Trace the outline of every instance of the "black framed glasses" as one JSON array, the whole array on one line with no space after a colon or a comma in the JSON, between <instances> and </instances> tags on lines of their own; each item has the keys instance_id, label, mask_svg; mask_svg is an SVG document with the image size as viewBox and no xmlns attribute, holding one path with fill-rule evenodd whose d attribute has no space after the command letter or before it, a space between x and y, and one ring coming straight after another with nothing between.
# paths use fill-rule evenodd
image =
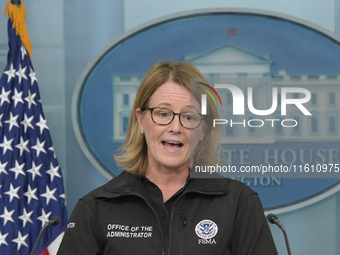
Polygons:
<instances>
[{"instance_id":1,"label":"black framed glasses","mask_svg":"<svg viewBox=\"0 0 340 255\"><path fill-rule=\"evenodd\" d=\"M199 127L202 121L203 117L198 113L194 111L186 112L176 113L169 109L160 107L156 107L152 108L148 108L143 111L150 110L151 114L152 121L156 124L161 125L169 125L174 119L177 114L179 117L180 124L184 127L190 129L194 129Z\"/></svg>"}]
</instances>

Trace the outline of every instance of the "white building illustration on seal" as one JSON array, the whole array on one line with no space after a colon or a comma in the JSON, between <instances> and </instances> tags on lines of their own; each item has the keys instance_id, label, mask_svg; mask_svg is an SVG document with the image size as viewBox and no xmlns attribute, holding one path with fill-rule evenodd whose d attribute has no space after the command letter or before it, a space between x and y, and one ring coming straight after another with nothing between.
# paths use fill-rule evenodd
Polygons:
<instances>
[{"instance_id":1,"label":"white building illustration on seal","mask_svg":"<svg viewBox=\"0 0 340 255\"><path fill-rule=\"evenodd\" d=\"M274 74L270 71L274 61L269 54L258 54L228 43L203 53L195 55L186 55L184 59L197 67L213 86L222 80L229 79L246 93L248 86L253 88L252 98L254 107L258 109L269 109L272 104L272 87L278 88L278 106L275 112L270 116L257 116L247 111L244 116L232 116L233 99L231 92L225 89L217 90L222 99L223 105L219 110L220 118L228 121L228 124L222 126L222 143L227 144L260 143L271 144L279 142L300 141L308 142L319 141L340 141L339 134L340 74L329 75L317 74L300 74L288 75L284 69ZM113 76L112 84L113 88L113 141L120 142L125 138L130 113L137 89L143 77L138 74L122 74ZM300 87L311 91L310 101L304 105L312 115L307 117L294 105L287 107L287 115L282 117L280 106L280 91L282 87ZM298 98L304 95L297 93L292 93L289 98Z\"/></svg>"}]
</instances>

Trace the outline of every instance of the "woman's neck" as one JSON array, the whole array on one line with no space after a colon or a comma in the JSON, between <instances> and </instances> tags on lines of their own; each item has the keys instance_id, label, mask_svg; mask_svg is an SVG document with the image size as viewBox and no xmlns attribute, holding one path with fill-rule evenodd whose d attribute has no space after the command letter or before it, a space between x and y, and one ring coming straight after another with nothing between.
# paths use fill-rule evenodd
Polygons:
<instances>
[{"instance_id":1,"label":"woman's neck","mask_svg":"<svg viewBox=\"0 0 340 255\"><path fill-rule=\"evenodd\" d=\"M163 197L163 201L165 202L179 190L184 186L188 177L189 173L189 169L185 170L185 169L181 170L167 169L158 169L156 170L148 169L146 173L146 177L151 181L158 186L158 188L162 191Z\"/></svg>"}]
</instances>

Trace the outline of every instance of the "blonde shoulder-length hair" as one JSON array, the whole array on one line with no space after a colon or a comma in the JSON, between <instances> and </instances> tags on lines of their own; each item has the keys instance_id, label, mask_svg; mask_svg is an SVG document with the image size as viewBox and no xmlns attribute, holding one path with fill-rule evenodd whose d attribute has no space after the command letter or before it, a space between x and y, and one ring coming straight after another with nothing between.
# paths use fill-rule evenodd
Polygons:
<instances>
[{"instance_id":1,"label":"blonde shoulder-length hair","mask_svg":"<svg viewBox=\"0 0 340 255\"><path fill-rule=\"evenodd\" d=\"M132 110L130 116L126 138L119 150L119 154L114 156L118 165L124 170L137 175L145 175L148 165L147 145L143 134L140 133L138 122L136 116L136 108L147 109L149 106L149 101L154 92L163 84L168 81L172 81L183 86L189 90L192 96L199 102L201 101L201 94L204 93L202 89L194 89L190 88L190 83L193 79L197 79L202 82L207 83L203 75L191 64L183 61L176 63L164 61L157 63L148 70L141 83L138 89ZM199 143L195 151L194 160L194 164L199 165L210 165L216 163L216 157L217 151L220 147L219 142L219 136L220 132L218 127L212 129L212 120L218 118L218 113L215 105L210 98L207 101L207 115L203 120L206 125L203 141ZM202 87L198 82L196 87Z\"/></svg>"}]
</instances>

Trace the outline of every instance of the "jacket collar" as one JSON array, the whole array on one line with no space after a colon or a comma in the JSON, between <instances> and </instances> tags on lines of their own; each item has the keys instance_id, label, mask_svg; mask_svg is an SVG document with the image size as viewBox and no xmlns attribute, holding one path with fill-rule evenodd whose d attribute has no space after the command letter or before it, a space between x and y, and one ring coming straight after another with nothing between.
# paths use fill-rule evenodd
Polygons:
<instances>
[{"instance_id":1,"label":"jacket collar","mask_svg":"<svg viewBox=\"0 0 340 255\"><path fill-rule=\"evenodd\" d=\"M143 196L144 190L139 176L123 171L120 175L116 177L111 180L106 184L99 188L97 193L96 198L115 198L124 195L136 195ZM227 193L227 187L228 181L222 181L229 179L201 178L191 178L184 192L185 193L193 192L199 193L203 193L209 195L222 195Z\"/></svg>"}]
</instances>

